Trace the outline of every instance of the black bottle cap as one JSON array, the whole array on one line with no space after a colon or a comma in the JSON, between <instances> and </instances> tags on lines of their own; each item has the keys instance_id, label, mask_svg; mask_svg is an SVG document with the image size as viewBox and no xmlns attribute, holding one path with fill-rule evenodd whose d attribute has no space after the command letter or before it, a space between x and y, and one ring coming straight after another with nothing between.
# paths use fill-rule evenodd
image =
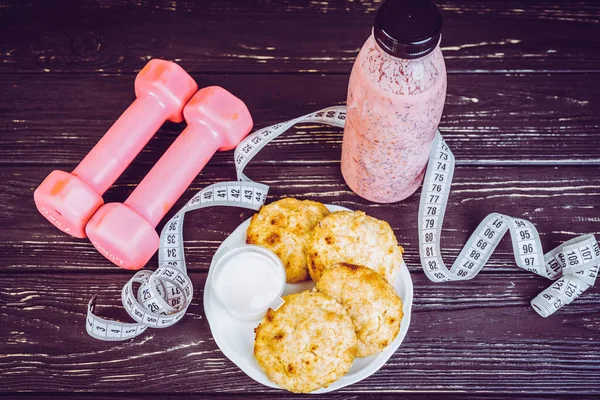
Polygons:
<instances>
[{"instance_id":1,"label":"black bottle cap","mask_svg":"<svg viewBox=\"0 0 600 400\"><path fill-rule=\"evenodd\" d=\"M384 51L393 56L406 59L413 59L422 57L432 52L439 43L442 24L442 16L436 5L431 0L386 0L380 7L376 14L373 31L375 40Z\"/></svg>"}]
</instances>

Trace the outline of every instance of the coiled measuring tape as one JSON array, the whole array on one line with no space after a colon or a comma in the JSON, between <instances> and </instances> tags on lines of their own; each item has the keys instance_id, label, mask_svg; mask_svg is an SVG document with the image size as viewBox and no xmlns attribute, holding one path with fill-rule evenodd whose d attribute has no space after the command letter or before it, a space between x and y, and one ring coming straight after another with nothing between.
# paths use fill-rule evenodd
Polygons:
<instances>
[{"instance_id":1,"label":"coiled measuring tape","mask_svg":"<svg viewBox=\"0 0 600 400\"><path fill-rule=\"evenodd\" d=\"M510 231L515 259L518 267L556 281L532 300L531 305L538 314L547 317L565 305L570 303L595 283L600 263L600 248L594 236L590 234L577 237L564 243L547 253L543 253L539 235L534 225L529 221L497 213L492 213L485 217L470 237L450 269L445 266L441 256L440 236L455 165L455 157L438 131L433 143L423 185L419 209L419 246L421 263L427 277L434 282L472 279L479 273L506 232Z\"/></svg>"},{"instance_id":2,"label":"coiled measuring tape","mask_svg":"<svg viewBox=\"0 0 600 400\"><path fill-rule=\"evenodd\" d=\"M445 267L440 251L441 226L445 212L455 163L454 156L438 132L433 145L423 185L419 211L419 243L421 263L427 276L434 282L471 279L482 269L506 231L510 230L513 241L513 248L518 266L542 276L557 281L533 300L531 304L538 313L545 317L572 301L594 284L600 263L600 249L593 235L586 235L570 240L544 255L537 230L529 221L494 213L487 216L473 233L450 270ZM125 340L141 334L148 328L165 328L173 325L183 317L191 302L193 291L192 284L187 274L183 242L183 223L186 212L213 206L230 206L258 210L265 203L269 186L251 181L243 172L246 166L263 147L298 123L320 123L343 128L346 117L346 107L334 106L285 122L263 128L251 134L238 145L234 153L237 181L215 183L196 193L177 214L166 223L160 235L159 268L154 272L143 270L136 273L122 289L121 298L125 309L135 322L128 323L106 319L95 315L96 295L88 303L87 332L99 340ZM140 284L136 292L133 284Z\"/></svg>"},{"instance_id":3,"label":"coiled measuring tape","mask_svg":"<svg viewBox=\"0 0 600 400\"><path fill-rule=\"evenodd\" d=\"M88 305L86 328L88 334L97 339L109 341L127 340L141 334L148 328L164 328L172 326L184 316L192 300L193 290L191 281L187 274L183 242L183 221L186 213L198 209L216 206L230 206L258 210L265 203L269 186L251 181L243 172L244 168L265 145L298 123L320 123L343 127L345 119L345 107L332 107L282 123L263 128L246 137L237 147L234 154L236 172L238 181L215 183L196 193L165 225L161 232L158 254L159 260L159 268L153 272L145 270L138 271L124 286L121 293L121 298L124 308L135 322L129 323L112 320L94 315L97 297L93 296ZM140 284L136 291L133 284Z\"/></svg>"}]
</instances>

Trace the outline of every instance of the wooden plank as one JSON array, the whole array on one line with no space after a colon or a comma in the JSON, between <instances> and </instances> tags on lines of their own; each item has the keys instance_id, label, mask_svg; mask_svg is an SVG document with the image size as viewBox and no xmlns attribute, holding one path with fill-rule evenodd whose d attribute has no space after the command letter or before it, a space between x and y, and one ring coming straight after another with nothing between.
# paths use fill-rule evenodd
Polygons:
<instances>
[{"instance_id":1,"label":"wooden plank","mask_svg":"<svg viewBox=\"0 0 600 400\"><path fill-rule=\"evenodd\" d=\"M448 264L453 261L473 230L487 214L494 211L529 219L536 224L546 251L571 238L586 233L600 234L597 208L600 198L600 167L547 166L527 167L486 167L460 166L456 170L442 237L443 253ZM3 259L0 271L45 271L49 270L98 271L116 270L87 241L70 237L57 230L34 209L33 192L51 169L47 167L2 167L0 173L0 248ZM289 166L268 168L261 166L249 169L248 175L258 181L271 185L270 202L285 196L306 198L359 210L390 222L399 242L406 250L405 259L412 271L420 271L417 236L417 217L419 192L400 203L385 205L370 203L353 194L345 184L337 166ZM206 271L217 247L238 225L252 215L252 211L236 208L221 207L192 212L185 222L186 256L192 271ZM219 166L209 166L204 170L168 215L172 215L197 191L214 182L234 179L233 171ZM510 241L506 238L499 246L484 273L499 270L506 271L515 276L529 273L515 268ZM128 172L104 197L107 202L124 200L144 174L143 169L135 169ZM155 257L148 265L156 267Z\"/></svg>"},{"instance_id":2,"label":"wooden plank","mask_svg":"<svg viewBox=\"0 0 600 400\"><path fill-rule=\"evenodd\" d=\"M307 395L278 392L276 394L270 393L205 393L201 392L193 393L153 393L135 394L120 392L105 392L101 394L77 392L71 393L44 393L36 392L35 397L45 399L57 399L82 398L87 400L104 399L108 397L118 399L124 398L130 400L162 399L176 397L180 399L191 399L206 398L224 400L232 399L236 400L245 399L261 400L266 399L305 399ZM481 394L477 393L469 393L451 394L443 392L427 393L417 391L413 393L402 392L401 399L434 400L451 400L455 399L466 400L474 400L505 399L507 395L501 395L494 393ZM379 392L371 393L333 393L326 394L328 400L385 400L398 399L399 393L383 393ZM31 393L12 393L2 398L13 399L30 399ZM527 398L555 400L557 396L550 394L538 394ZM560 397L569 398L565 393ZM572 396L580 400L581 397Z\"/></svg>"},{"instance_id":3,"label":"wooden plank","mask_svg":"<svg viewBox=\"0 0 600 400\"><path fill-rule=\"evenodd\" d=\"M90 400L111 398L118 399L124 398L130 400L162 399L166 398L191 399L206 398L224 400L246 400L250 399L254 400L271 399L305 399L307 395L278 392L276 394L270 393L222 393L206 392L184 393L153 393L135 394L124 392L108 392L96 393L82 392L64 393L60 392L52 393L43 393L36 391L35 397L43 399L68 399L73 398ZM506 395L494 393L469 393L451 394L447 392L428 392L417 391L413 392L401 392L401 399L432 400L452 400L456 399L465 400L475 400L506 399ZM346 392L340 393L334 392L326 395L326 399L337 400L389 400L398 399L399 393L384 393L380 392L368 393L350 393ZM10 395L3 395L3 399L31 399L31 393L10 393ZM548 394L535 394L532 398L530 395L526 398L556 400L556 395ZM561 398L573 398L582 399L581 395L571 397L566 394L561 394Z\"/></svg>"},{"instance_id":4,"label":"wooden plank","mask_svg":"<svg viewBox=\"0 0 600 400\"><path fill-rule=\"evenodd\" d=\"M421 273L412 273L416 293L412 324L405 342L381 370L369 378L344 389L339 393L382 392L492 393L535 394L600 394L600 350L596 344L600 330L599 319L600 296L597 289L590 290L581 298L546 320L536 315L527 303L547 282L530 274L510 278L505 274L490 274L468 282L433 284ZM140 337L126 342L106 343L90 339L85 332L84 318L87 300L98 292L101 304L108 306L119 305L120 287L128 278L118 274L83 274L5 274L0 277L0 312L2 319L0 350L0 379L3 391L31 390L112 392L117 387L122 392L242 393L246 392L279 393L255 383L223 356L212 338L201 301L206 274L193 272L194 300L185 318L174 327L164 330L150 330ZM104 307L98 310L103 315L119 315Z\"/></svg>"},{"instance_id":5,"label":"wooden plank","mask_svg":"<svg viewBox=\"0 0 600 400\"><path fill-rule=\"evenodd\" d=\"M440 128L460 163L587 163L600 163L600 147L595 145L600 124L600 74L508 75L451 75L445 109ZM95 144L134 98L132 76L58 75L29 76L26 83L0 74L0 89L4 100L0 109L0 164L62 165L66 168L73 168ZM345 104L347 76L323 75L194 75L200 86L222 85L245 101L251 111L257 128L283 121L335 104ZM292 130L265 148L254 162L319 163L337 163L340 157L342 129L316 125ZM167 123L152 140L137 159L136 163L155 163L185 126ZM219 153L212 162L233 165L233 153Z\"/></svg>"},{"instance_id":6,"label":"wooden plank","mask_svg":"<svg viewBox=\"0 0 600 400\"><path fill-rule=\"evenodd\" d=\"M112 399L118 399L139 400L173 398L182 399L191 399L206 398L224 400L244 400L282 399L305 399L306 395L279 392L275 393L222 393L206 392L184 393L151 393L135 394L124 392L108 392L96 393L82 392L64 393L60 392L52 393L43 393L36 391L35 397L43 399L68 399L72 398L90 400L100 399L104 400L108 397ZM452 395L443 392L431 393L418 392L410 393L402 392L402 399L433 400L450 400L454 399L471 400L505 399L505 395L501 396L497 394L468 394ZM377 392L373 393L338 393L334 392L326 395L329 400L389 400L398 399L398 394ZM3 399L31 399L31 393L11 393L7 395L3 395ZM534 399L555 399L555 396L546 394L536 394Z\"/></svg>"},{"instance_id":7,"label":"wooden plank","mask_svg":"<svg viewBox=\"0 0 600 400\"><path fill-rule=\"evenodd\" d=\"M52 4L42 0L27 0L18 2L3 2L0 29L0 72L130 72L140 69L150 56L177 60L193 72L298 72L305 73L338 72L348 73L359 49L370 33L375 12L380 4L380 0L370 0L357 2L341 0L284 2L265 0L259 2L223 1L211 5L189 1L93 0L82 2L72 0ZM600 54L589 50L595 46L600 12L600 4L592 0L582 1L556 0L524 5L521 0L481 0L473 1L447 0L438 2L444 17L443 46L449 70L453 72L600 70Z\"/></svg>"},{"instance_id":8,"label":"wooden plank","mask_svg":"<svg viewBox=\"0 0 600 400\"><path fill-rule=\"evenodd\" d=\"M73 398L89 400L99 399L103 400L107 398L135 400L160 399L177 397L177 399L191 399L206 398L224 400L246 400L250 399L254 400L271 399L305 399L307 395L278 392L276 394L270 393L206 393L202 392L190 393L154 393L134 394L123 392L104 392L100 394L84 392L64 393L60 392L54 393L44 393L36 392L35 397L43 399L68 399ZM459 399L476 400L505 399L505 395L501 396L497 394L470 394L451 395L447 393L427 393L419 392L409 393L403 392L401 399L434 400L446 400ZM336 400L387 400L398 399L398 393L383 393L379 392L371 393L334 393L326 394L327 399ZM12 393L8 395L4 395L3 398L10 399L31 399L31 393ZM542 394L536 394L534 399L556 399L554 395Z\"/></svg>"}]
</instances>

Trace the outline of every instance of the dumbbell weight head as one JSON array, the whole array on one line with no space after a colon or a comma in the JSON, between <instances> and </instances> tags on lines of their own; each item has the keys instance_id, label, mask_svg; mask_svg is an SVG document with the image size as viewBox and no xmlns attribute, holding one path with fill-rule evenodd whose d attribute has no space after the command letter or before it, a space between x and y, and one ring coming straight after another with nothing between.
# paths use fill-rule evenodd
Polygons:
<instances>
[{"instance_id":1,"label":"dumbbell weight head","mask_svg":"<svg viewBox=\"0 0 600 400\"><path fill-rule=\"evenodd\" d=\"M185 107L183 111L186 121L189 126L194 126L203 124L210 126L212 131L219 137L220 143L219 151L226 151L234 149L244 138L252 128L253 122L250 114L244 102L221 87L215 86L202 88L197 94L193 96Z\"/></svg>"},{"instance_id":2,"label":"dumbbell weight head","mask_svg":"<svg viewBox=\"0 0 600 400\"><path fill-rule=\"evenodd\" d=\"M185 70L175 63L157 59L149 61L136 77L135 84L135 91L137 98L82 161L72 173L56 170L51 173L34 192L34 200L40 213L62 231L78 238L85 238L85 225L99 207L103 204L102 195L115 181L164 122L168 119L180 123L183 119L183 106L197 90L197 84Z\"/></svg>"},{"instance_id":3,"label":"dumbbell weight head","mask_svg":"<svg viewBox=\"0 0 600 400\"><path fill-rule=\"evenodd\" d=\"M143 69L137 75L135 81L135 93L138 98L149 96L155 97L168 111L167 119L176 123L184 122L183 109L189 99L198 89L196 82L191 77L182 67L175 63L157 59L154 59L149 61Z\"/></svg>"},{"instance_id":4,"label":"dumbbell weight head","mask_svg":"<svg viewBox=\"0 0 600 400\"><path fill-rule=\"evenodd\" d=\"M160 239L153 225L133 209L122 203L109 203L100 207L86 227L88 237L97 250L109 260L121 268L135 270L142 268L149 260L158 248Z\"/></svg>"},{"instance_id":5,"label":"dumbbell weight head","mask_svg":"<svg viewBox=\"0 0 600 400\"><path fill-rule=\"evenodd\" d=\"M235 147L252 129L252 119L246 106L242 101L221 87L208 87L200 90L185 106L184 113L188 127L176 140L124 203L110 203L101 207L90 220L86 228L87 235L99 252L121 268L136 270L142 268L149 260L159 247L159 238L155 227L194 179L217 150L229 150Z\"/></svg>"},{"instance_id":6,"label":"dumbbell weight head","mask_svg":"<svg viewBox=\"0 0 600 400\"><path fill-rule=\"evenodd\" d=\"M85 224L91 218L93 214L104 202L101 196L79 177L65 171L53 170L34 192L34 201L39 212L59 229L66 233L79 238L85 238Z\"/></svg>"}]
</instances>

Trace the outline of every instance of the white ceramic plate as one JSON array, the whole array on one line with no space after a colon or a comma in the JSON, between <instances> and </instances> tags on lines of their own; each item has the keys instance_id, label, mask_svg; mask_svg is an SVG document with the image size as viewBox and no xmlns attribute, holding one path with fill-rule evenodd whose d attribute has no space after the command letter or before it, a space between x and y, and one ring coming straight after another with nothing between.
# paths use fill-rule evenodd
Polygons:
<instances>
[{"instance_id":1,"label":"white ceramic plate","mask_svg":"<svg viewBox=\"0 0 600 400\"><path fill-rule=\"evenodd\" d=\"M225 355L252 379L266 386L274 388L279 388L268 379L254 358L253 352L255 335L253 330L262 320L242 321L231 316L220 304L208 283L211 279L212 263L206 282L204 292L204 309L214 340ZM391 344L381 353L365 358L357 358L350 370L345 376L325 388L311 392L316 394L330 392L363 380L380 369L400 346L409 328L413 296L413 285L407 266L403 263L393 285L403 302L403 317L400 331L395 341ZM226 249L245 244L246 232L251 219L248 219L237 228L220 246L216 253L221 253ZM284 295L300 292L315 287L312 281L299 284L287 284ZM326 205L330 211L349 210L340 206Z\"/></svg>"}]
</instances>

